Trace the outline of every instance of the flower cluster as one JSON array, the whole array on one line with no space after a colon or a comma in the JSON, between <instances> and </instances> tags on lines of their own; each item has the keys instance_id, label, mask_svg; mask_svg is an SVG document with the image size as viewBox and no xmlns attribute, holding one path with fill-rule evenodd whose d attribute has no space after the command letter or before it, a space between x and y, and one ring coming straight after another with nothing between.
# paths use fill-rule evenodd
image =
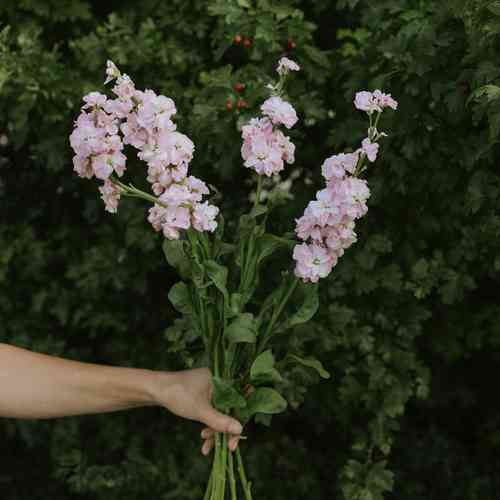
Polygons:
<instances>
[{"instance_id":1,"label":"flower cluster","mask_svg":"<svg viewBox=\"0 0 500 500\"><path fill-rule=\"evenodd\" d=\"M315 282L329 275L338 260L357 239L355 231L355 221L368 213L367 200L371 194L366 181L357 177L366 158L370 163L376 160L379 148L378 139L387 135L377 131L376 126L370 125L367 138L362 141L361 148L352 153L333 155L322 164L322 174L326 181L326 188L317 192L315 200L310 202L301 218L297 219L296 232L298 237L305 242L294 247L293 257L296 262L295 275L306 282ZM371 115L374 111L381 113L385 107L397 108L397 102L389 96L375 90L375 92L361 92L356 95L355 106Z\"/></svg>"},{"instance_id":2,"label":"flower cluster","mask_svg":"<svg viewBox=\"0 0 500 500\"><path fill-rule=\"evenodd\" d=\"M262 104L261 109L263 116L259 118L254 118L247 124L242 127L243 144L241 152L245 167L254 169L258 175L272 176L284 169L285 163L292 164L295 159L295 146L290 140L278 127L283 124L287 129L292 128L298 120L296 112L292 105L284 100L278 95L273 95ZM282 58L279 62L277 71L282 79L289 70L295 71L299 70L299 65L288 59ZM271 87L275 89L280 87Z\"/></svg>"},{"instance_id":3,"label":"flower cluster","mask_svg":"<svg viewBox=\"0 0 500 500\"><path fill-rule=\"evenodd\" d=\"M104 181L100 191L107 210L116 213L120 194L127 194L127 186L114 181L113 174L121 177L125 170L126 157L122 152L124 145L130 145L138 150L138 157L147 164L147 178L153 192L156 196L154 206L150 208L148 219L155 230L162 231L166 238L175 239L179 237L179 230L192 227L199 231L213 231L217 226L215 219L218 213L218 208L202 201L203 195L209 194L209 189L204 182L188 174L188 165L193 157L194 145L187 136L177 131L172 118L176 111L174 100L149 90L142 91L135 88L134 82L126 74L122 75L113 62L107 61L106 83L116 80L112 91L117 98L111 99L99 93L93 92L84 97L85 104L75 124L75 128L69 140L76 154L73 161L75 171L82 177L90 178L94 176Z\"/></svg>"},{"instance_id":4,"label":"flower cluster","mask_svg":"<svg viewBox=\"0 0 500 500\"><path fill-rule=\"evenodd\" d=\"M399 104L392 98L390 94L385 94L378 90L373 91L375 92L361 91L356 94L354 102L356 108L369 114L376 112L381 112L388 107L396 110Z\"/></svg>"}]
</instances>

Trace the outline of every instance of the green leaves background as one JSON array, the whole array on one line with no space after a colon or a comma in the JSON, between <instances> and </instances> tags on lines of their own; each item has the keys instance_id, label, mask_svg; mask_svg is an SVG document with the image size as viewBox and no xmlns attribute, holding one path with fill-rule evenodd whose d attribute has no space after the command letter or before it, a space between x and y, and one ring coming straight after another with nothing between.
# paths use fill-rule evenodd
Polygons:
<instances>
[{"instance_id":1,"label":"green leaves background","mask_svg":"<svg viewBox=\"0 0 500 500\"><path fill-rule=\"evenodd\" d=\"M145 219L145 209L126 201L116 217L104 213L94 184L77 178L72 171L68 136L83 93L102 87L104 62L109 57L135 78L139 87L150 87L174 98L179 110L179 128L192 137L197 147L192 171L218 188L228 234L234 234L239 216L249 208L250 175L240 164L238 126L248 115L225 111L235 82L245 82L249 116L255 113L277 58L286 53L304 67L288 90L302 120L293 137L298 147L296 166L281 179L292 181L293 200L276 208L269 219L274 234L286 233L321 183L319 167L324 158L363 138L364 123L351 104L356 89L382 87L400 101L400 109L382 122L392 136L384 143L383 160L368 176L372 194L369 216L359 225L359 242L342 258L331 279L319 286L320 308L313 320L298 324L273 352L289 411L273 418L271 428L248 425L245 457L259 497L276 499L322 498L415 500L496 498L499 471L499 407L490 383L498 369L500 244L498 134L500 119L497 89L500 85L498 1L476 0L281 1L158 1L128 2L5 0L0 5L0 35L0 341L87 361L162 369L179 369L199 360L185 358L203 345L190 322L182 321L168 299L169 290L180 280L176 270L164 265L161 237L155 237ZM0 473L0 492L5 500L63 499L200 499L209 464L198 455L198 426L180 421L157 408L125 413L42 422L1 421L3 467ZM280 287L286 252L284 248L264 260L267 293ZM332 377L321 382L315 369L285 358L289 349L301 358L317 357ZM232 44L236 32L253 39L251 51ZM132 160L129 171L139 186L145 169ZM176 265L179 247L168 257ZM295 51L288 51L288 38L297 44ZM231 297L236 316L240 298Z\"/></svg>"}]
</instances>

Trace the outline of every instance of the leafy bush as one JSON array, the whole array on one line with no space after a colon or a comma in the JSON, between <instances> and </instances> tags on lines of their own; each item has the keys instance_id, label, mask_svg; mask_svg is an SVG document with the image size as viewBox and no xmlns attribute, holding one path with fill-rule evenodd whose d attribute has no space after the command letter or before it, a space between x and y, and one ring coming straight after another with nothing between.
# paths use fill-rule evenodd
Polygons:
<instances>
[{"instance_id":1,"label":"leafy bush","mask_svg":"<svg viewBox=\"0 0 500 500\"><path fill-rule=\"evenodd\" d=\"M249 175L239 161L239 124L254 112L262 97L258 92L278 57L287 53L305 67L288 90L303 120L293 135L299 151L295 169L265 188L273 197L295 197L279 210L279 230L287 231L321 181L318 168L324 158L362 138L362 117L352 117L351 100L359 88L384 88L401 101L382 162L368 178L372 191L371 210L359 227L360 241L349 251L320 291L323 314L305 326L297 326L291 340L295 349L316 355L334 377L317 385L319 377L300 367L292 375L300 384L284 381L285 394L293 410L273 423L273 430L250 427L246 453L250 469L269 499L343 498L347 500L475 498L495 498L500 467L498 406L488 385L499 364L500 181L497 144L500 125L499 2L486 0L377 0L300 1L234 0L129 2L5 0L0 7L0 206L0 341L88 361L163 369L182 369L177 353L191 340L169 328L177 317L166 296L176 276L163 264L160 238L155 239L136 205L125 202L119 216L106 215L92 187L72 174L68 137L83 94L101 84L103 63L108 57L135 76L139 85L176 97L180 123L197 145L193 167L220 190L232 195L218 203L236 219L247 205ZM59 498L133 499L145 497L199 499L209 463L197 455L197 428L156 408L46 422L2 421L3 460L0 487L4 500ZM234 83L244 82L247 108L238 109Z\"/></svg>"}]
</instances>

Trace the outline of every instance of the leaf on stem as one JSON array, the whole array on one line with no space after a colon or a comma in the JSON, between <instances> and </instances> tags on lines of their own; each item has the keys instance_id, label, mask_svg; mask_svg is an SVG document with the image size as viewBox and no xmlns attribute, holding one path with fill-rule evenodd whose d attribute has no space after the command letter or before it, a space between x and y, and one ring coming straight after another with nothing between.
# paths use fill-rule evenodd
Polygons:
<instances>
[{"instance_id":1,"label":"leaf on stem","mask_svg":"<svg viewBox=\"0 0 500 500\"><path fill-rule=\"evenodd\" d=\"M275 414L282 413L287 407L287 401L274 389L265 387L261 387L254 390L248 398L246 407L241 409L237 413L237 418L246 423L254 415L258 413L269 414Z\"/></svg>"},{"instance_id":2,"label":"leaf on stem","mask_svg":"<svg viewBox=\"0 0 500 500\"><path fill-rule=\"evenodd\" d=\"M303 301L298 310L288 318L276 329L276 333L280 333L300 324L308 322L316 313L319 307L318 286L317 284L309 284L301 283L299 285L302 290L303 296Z\"/></svg>"},{"instance_id":3,"label":"leaf on stem","mask_svg":"<svg viewBox=\"0 0 500 500\"><path fill-rule=\"evenodd\" d=\"M236 317L229 325L226 329L224 334L227 340L231 343L255 343L257 335L256 332L256 324L253 315L249 313L243 313Z\"/></svg>"},{"instance_id":4,"label":"leaf on stem","mask_svg":"<svg viewBox=\"0 0 500 500\"><path fill-rule=\"evenodd\" d=\"M299 364L314 369L322 378L327 379L331 377L330 373L325 369L320 361L314 358L301 358L295 355L289 355L289 359L290 358Z\"/></svg>"},{"instance_id":5,"label":"leaf on stem","mask_svg":"<svg viewBox=\"0 0 500 500\"><path fill-rule=\"evenodd\" d=\"M251 216L249 217L255 218L268 212L268 207L264 205L257 205L252 208L249 215Z\"/></svg>"},{"instance_id":6,"label":"leaf on stem","mask_svg":"<svg viewBox=\"0 0 500 500\"><path fill-rule=\"evenodd\" d=\"M285 247L293 247L296 242L270 234L265 234L257 239L257 253L258 257L257 259L259 263L267 257L271 255L280 248Z\"/></svg>"},{"instance_id":7,"label":"leaf on stem","mask_svg":"<svg viewBox=\"0 0 500 500\"><path fill-rule=\"evenodd\" d=\"M193 314L193 307L190 292L188 286L183 282L178 282L172 286L168 294L168 298L176 310L184 314Z\"/></svg>"},{"instance_id":8,"label":"leaf on stem","mask_svg":"<svg viewBox=\"0 0 500 500\"><path fill-rule=\"evenodd\" d=\"M221 411L227 411L234 408L238 409L242 409L246 407L247 403L244 397L236 390L231 381L217 377L213 377L213 385L214 389L213 396L213 403L215 407Z\"/></svg>"},{"instance_id":9,"label":"leaf on stem","mask_svg":"<svg viewBox=\"0 0 500 500\"><path fill-rule=\"evenodd\" d=\"M256 385L270 383L278 383L282 381L282 379L279 373L275 368L275 360L271 350L266 350L257 357L251 367L250 372L250 381Z\"/></svg>"},{"instance_id":10,"label":"leaf on stem","mask_svg":"<svg viewBox=\"0 0 500 500\"><path fill-rule=\"evenodd\" d=\"M216 287L224 296L227 302L229 295L226 287L227 283L228 271L227 267L223 266L219 264L213 260L209 260L205 262L205 267L208 277Z\"/></svg>"},{"instance_id":11,"label":"leaf on stem","mask_svg":"<svg viewBox=\"0 0 500 500\"><path fill-rule=\"evenodd\" d=\"M180 240L171 240L165 239L162 246L163 251L168 264L175 268L183 279L187 279L191 277L191 260L186 250L186 241Z\"/></svg>"}]
</instances>

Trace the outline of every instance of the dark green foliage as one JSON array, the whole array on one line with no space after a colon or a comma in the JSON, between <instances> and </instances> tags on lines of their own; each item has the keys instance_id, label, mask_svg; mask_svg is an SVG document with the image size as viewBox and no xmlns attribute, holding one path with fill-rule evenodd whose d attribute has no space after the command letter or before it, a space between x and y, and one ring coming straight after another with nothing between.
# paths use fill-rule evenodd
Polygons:
<instances>
[{"instance_id":1,"label":"dark green foliage","mask_svg":"<svg viewBox=\"0 0 500 500\"><path fill-rule=\"evenodd\" d=\"M302 119L292 135L298 147L296 167L287 171L294 198L281 205L279 189L268 183L263 187L278 200L269 221L277 235L288 232L321 181L319 168L324 158L363 139L364 120L351 106L356 90L382 88L400 101L400 110L383 117L382 129L390 131L380 163L366 174L372 191L369 215L358 225L359 240L340 261L331 278L319 286L320 309L313 321L295 323L292 335L273 351L276 363L257 373L279 381L283 362L294 366L278 384L290 407L285 414L274 416L271 427L249 425L243 447L256 498L270 499L421 500L497 498L500 469L500 410L492 383L499 369L500 323L500 180L498 140L500 128L500 2L485 0L315 0L251 0L87 1L5 0L0 3L0 275L0 341L81 360L160 369L184 369L180 353L195 352L202 342L194 327L179 318L167 295L179 278L174 268L165 265L161 238L146 224L144 207L127 199L116 217L104 213L95 185L73 175L68 138L84 92L101 88L105 59L111 58L138 83L175 98L179 125L197 144L193 170L217 188L228 234L234 234L239 216L249 209L250 174L240 165L238 125L256 112L277 57L287 53L304 67L288 89ZM1 421L1 500L90 499L200 499L210 463L198 455L198 426L180 421L159 409L41 422ZM264 287L278 290L290 252L285 241L272 241L262 237ZM227 112L226 100L238 100L232 86L243 81L248 109ZM317 357L332 377L319 383L322 369L285 358L288 349L302 358ZM163 248L184 276L193 271L182 265L182 247ZM216 287L225 290L224 268L206 269ZM314 308L314 298L296 299L288 313ZM143 182L143 166L131 161L129 170L137 184ZM253 40L250 50L232 42L238 33ZM234 294L230 299L235 319L245 298ZM187 295L177 286L178 304L184 309Z\"/></svg>"}]
</instances>

